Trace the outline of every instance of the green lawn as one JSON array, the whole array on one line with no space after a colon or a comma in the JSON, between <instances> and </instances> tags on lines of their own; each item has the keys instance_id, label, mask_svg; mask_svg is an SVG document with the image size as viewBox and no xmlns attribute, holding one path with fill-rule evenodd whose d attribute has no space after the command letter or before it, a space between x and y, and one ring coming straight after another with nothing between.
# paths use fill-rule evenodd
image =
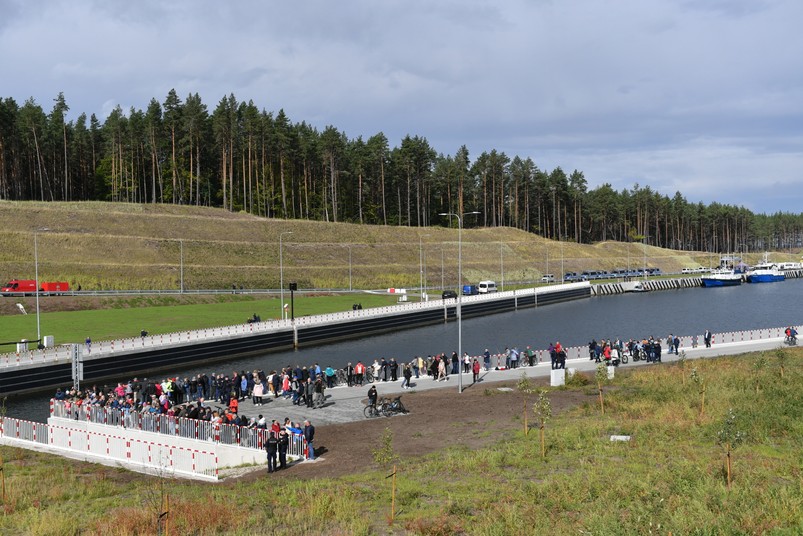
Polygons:
<instances>
[{"instance_id":1,"label":"green lawn","mask_svg":"<svg viewBox=\"0 0 803 536\"><path fill-rule=\"evenodd\" d=\"M56 344L81 343L88 336L96 341L126 338L138 336L143 329L152 334L157 334L239 324L243 323L255 313L264 320L281 318L280 300L276 298L259 298L239 295L237 301L189 305L163 305L169 298L160 297L120 300L119 307L110 309L46 313L40 314L40 331L43 336L54 335ZM295 317L351 310L354 303L361 303L364 308L392 305L396 302L396 298L384 295L354 294L353 295L297 296L294 301ZM36 314L4 316L0 325L0 342L10 342L24 339L36 340ZM153 306L142 306L142 300L153 300ZM288 292L285 296L285 302L290 303Z\"/></svg>"},{"instance_id":2,"label":"green lawn","mask_svg":"<svg viewBox=\"0 0 803 536\"><path fill-rule=\"evenodd\" d=\"M551 417L545 428L546 458L540 456L539 431L534 421L530 435L510 431L486 448L469 449L458 444L429 455L397 459L396 523L388 524L391 496L389 470L367 456L364 470L346 477L298 479L291 475L212 485L131 474L123 470L80 463L48 454L1 447L5 480L4 515L0 520L2 534L60 535L107 535L156 534L165 492L169 494L170 534L231 535L363 534L482 535L557 534L598 535L794 535L803 534L803 461L799 444L803 431L802 352L795 349L688 363L620 370L612 384L606 387L604 416L595 397L596 385L571 385L560 389L577 391L579 406ZM731 409L736 417L734 431L742 432L745 440L732 451L732 487L728 487L725 469L726 451L720 438ZM700 385L690 380L692 364L707 387L703 413ZM510 397L510 405L521 406L521 394L514 390L493 395ZM469 407L465 415L455 415L455 426L472 426ZM609 441L611 434L633 436L629 443ZM390 443L391 455L394 442L406 441L400 434ZM384 446L379 442L371 445L375 453Z\"/></svg>"}]
</instances>

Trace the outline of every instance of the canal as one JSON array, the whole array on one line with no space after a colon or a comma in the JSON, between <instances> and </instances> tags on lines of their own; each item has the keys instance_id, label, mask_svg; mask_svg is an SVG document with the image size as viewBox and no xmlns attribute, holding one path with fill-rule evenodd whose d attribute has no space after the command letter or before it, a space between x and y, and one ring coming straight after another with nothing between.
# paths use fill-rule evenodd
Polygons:
<instances>
[{"instance_id":1,"label":"canal","mask_svg":"<svg viewBox=\"0 0 803 536\"><path fill-rule=\"evenodd\" d=\"M487 348L494 354L513 346L543 349L551 342L559 341L565 346L585 345L593 338L629 339L652 336L664 338L671 333L679 336L701 334L707 329L715 333L801 324L800 303L803 279L791 279L784 282L704 289L697 288L596 297L517 311L466 319L462 322L463 350L477 356ZM164 376L191 377L202 372L216 372L230 375L233 371L262 369L268 371L290 365L308 366L315 363L339 367L362 360L365 364L382 357L406 361L414 356L457 351L457 322L451 322L297 350L233 359L204 366L177 370ZM8 416L39 421L47 420L50 393L8 399L6 406Z\"/></svg>"}]
</instances>

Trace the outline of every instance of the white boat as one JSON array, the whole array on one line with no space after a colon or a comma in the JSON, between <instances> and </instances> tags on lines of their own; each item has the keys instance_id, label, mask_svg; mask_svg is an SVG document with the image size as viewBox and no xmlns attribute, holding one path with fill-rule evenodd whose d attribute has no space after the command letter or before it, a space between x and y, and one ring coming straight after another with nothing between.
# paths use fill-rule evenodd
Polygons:
<instances>
[{"instance_id":1,"label":"white boat","mask_svg":"<svg viewBox=\"0 0 803 536\"><path fill-rule=\"evenodd\" d=\"M785 275L783 271L779 269L778 265L769 261L768 256L765 252L763 261L747 271L746 276L747 282L752 283L785 281Z\"/></svg>"},{"instance_id":2,"label":"white boat","mask_svg":"<svg viewBox=\"0 0 803 536\"><path fill-rule=\"evenodd\" d=\"M742 281L742 274L730 269L720 268L722 269L714 269L708 274L701 276L702 286L705 287L712 287L733 286L740 285Z\"/></svg>"},{"instance_id":3,"label":"white boat","mask_svg":"<svg viewBox=\"0 0 803 536\"><path fill-rule=\"evenodd\" d=\"M643 292L647 290L643 286L642 281L635 281L631 282L622 282L621 284L624 292Z\"/></svg>"}]
</instances>

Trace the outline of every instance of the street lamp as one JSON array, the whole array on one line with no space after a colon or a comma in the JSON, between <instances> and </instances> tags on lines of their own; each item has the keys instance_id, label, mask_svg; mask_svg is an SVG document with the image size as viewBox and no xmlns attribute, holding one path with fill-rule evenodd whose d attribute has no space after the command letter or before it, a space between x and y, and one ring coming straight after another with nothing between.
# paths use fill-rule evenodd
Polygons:
<instances>
[{"instance_id":1,"label":"street lamp","mask_svg":"<svg viewBox=\"0 0 803 536\"><path fill-rule=\"evenodd\" d=\"M35 267L35 282L36 312L37 334L37 346L41 346L40 312L39 301L39 289L40 287L38 275L38 232L49 231L49 228L42 228L34 230L34 245Z\"/></svg>"},{"instance_id":2,"label":"street lamp","mask_svg":"<svg viewBox=\"0 0 803 536\"><path fill-rule=\"evenodd\" d=\"M349 254L349 291L353 291L352 284L352 247L349 243L347 246Z\"/></svg>"},{"instance_id":3,"label":"street lamp","mask_svg":"<svg viewBox=\"0 0 803 536\"><path fill-rule=\"evenodd\" d=\"M645 281L647 277L646 256L646 240L651 237L645 235L643 238L643 253L644 257L643 262L643 278Z\"/></svg>"},{"instance_id":4,"label":"street lamp","mask_svg":"<svg viewBox=\"0 0 803 536\"><path fill-rule=\"evenodd\" d=\"M427 234L419 236L419 260L420 282L420 301L424 300L423 296L424 280L424 274L423 251L423 244L422 240L423 236L430 236Z\"/></svg>"},{"instance_id":5,"label":"street lamp","mask_svg":"<svg viewBox=\"0 0 803 536\"><path fill-rule=\"evenodd\" d=\"M445 290L445 285L444 266L444 249L442 244L441 247L441 291Z\"/></svg>"},{"instance_id":6,"label":"street lamp","mask_svg":"<svg viewBox=\"0 0 803 536\"><path fill-rule=\"evenodd\" d=\"M34 232L34 243L35 265L35 280L36 312L37 334L37 344L41 341L40 324L39 292L38 265L38 243L37 232Z\"/></svg>"},{"instance_id":7,"label":"street lamp","mask_svg":"<svg viewBox=\"0 0 803 536\"><path fill-rule=\"evenodd\" d=\"M458 291L457 310L456 310L458 326L458 360L463 361L462 343L462 297L463 293L461 288L462 284L462 219L457 213L439 213L440 216L455 216L458 221ZM462 363L459 363L458 384L458 393L462 393L462 372L463 370ZM464 213L463 216L481 213L477 211Z\"/></svg>"},{"instance_id":8,"label":"street lamp","mask_svg":"<svg viewBox=\"0 0 803 536\"><path fill-rule=\"evenodd\" d=\"M183 240L179 240L180 246L180 293L184 294L184 273L183 262L184 258L183 251Z\"/></svg>"},{"instance_id":9,"label":"street lamp","mask_svg":"<svg viewBox=\"0 0 803 536\"><path fill-rule=\"evenodd\" d=\"M281 301L280 305L281 317L283 320L285 317L285 313L283 297L284 286L283 285L283 270L282 237L285 235L294 234L290 231L280 232L279 241L280 267L280 297Z\"/></svg>"},{"instance_id":10,"label":"street lamp","mask_svg":"<svg viewBox=\"0 0 803 536\"><path fill-rule=\"evenodd\" d=\"M556 217L556 213L555 196L556 188L557 187L553 186L549 189L551 189L552 195L553 215L552 236L557 236L555 235Z\"/></svg>"},{"instance_id":11,"label":"street lamp","mask_svg":"<svg viewBox=\"0 0 803 536\"><path fill-rule=\"evenodd\" d=\"M500 261L501 281L501 285L500 287L503 292L504 290L504 274L503 253L503 243L504 242L500 241Z\"/></svg>"}]
</instances>

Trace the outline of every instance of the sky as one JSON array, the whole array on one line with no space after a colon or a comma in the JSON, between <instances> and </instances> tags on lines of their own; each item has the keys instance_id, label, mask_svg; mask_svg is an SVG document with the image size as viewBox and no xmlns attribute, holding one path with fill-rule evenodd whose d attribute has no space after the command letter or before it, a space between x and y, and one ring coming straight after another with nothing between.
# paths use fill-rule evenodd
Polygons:
<instances>
[{"instance_id":1,"label":"sky","mask_svg":"<svg viewBox=\"0 0 803 536\"><path fill-rule=\"evenodd\" d=\"M451 156L464 144L472 159L491 149L533 160L540 169L582 170L591 189L608 182L618 191L639 184L671 197L679 190L690 202L717 202L743 206L755 212L802 212L803 154L803 3L799 0L416 0L279 2L263 0L0 0L0 97L12 97L21 104L31 96L49 113L59 92L64 92L72 120L83 112L104 119L114 107L145 109L152 97L162 102L173 87L182 99L196 91L211 110L228 93L274 113L283 108L292 122L305 121L321 130L331 124L352 139L384 133L394 147L407 135L425 137L437 152Z\"/></svg>"}]
</instances>

